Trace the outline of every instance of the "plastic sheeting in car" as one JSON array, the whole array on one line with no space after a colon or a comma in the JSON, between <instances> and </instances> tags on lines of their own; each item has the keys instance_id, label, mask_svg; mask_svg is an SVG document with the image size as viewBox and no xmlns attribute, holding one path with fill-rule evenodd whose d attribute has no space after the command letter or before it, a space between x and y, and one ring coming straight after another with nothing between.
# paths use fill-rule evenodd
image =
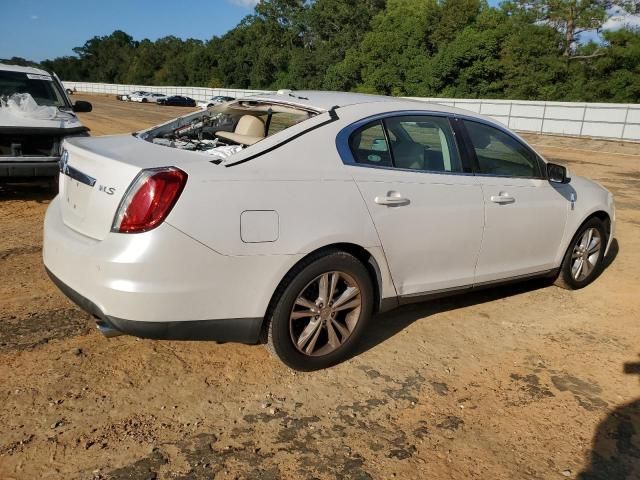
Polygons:
<instances>
[{"instance_id":1,"label":"plastic sheeting in car","mask_svg":"<svg viewBox=\"0 0 640 480\"><path fill-rule=\"evenodd\" d=\"M38 105L31 95L27 93L16 93L6 97L0 97L0 120L4 117L17 117L38 119L45 120L55 119L59 113L58 108L53 106L44 106Z\"/></svg>"}]
</instances>

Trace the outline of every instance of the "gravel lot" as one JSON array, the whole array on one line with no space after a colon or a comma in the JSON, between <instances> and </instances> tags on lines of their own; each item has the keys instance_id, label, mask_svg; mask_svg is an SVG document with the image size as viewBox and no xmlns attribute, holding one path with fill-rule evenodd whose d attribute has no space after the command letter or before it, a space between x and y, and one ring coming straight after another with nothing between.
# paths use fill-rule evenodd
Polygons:
<instances>
[{"instance_id":1,"label":"gravel lot","mask_svg":"<svg viewBox=\"0 0 640 480\"><path fill-rule=\"evenodd\" d=\"M47 279L41 261L42 220L51 196L42 185L0 186L0 479L311 479L538 479L573 478L614 480L640 477L640 145L590 140L532 136L528 139L550 159L568 165L572 171L598 180L616 194L618 227L607 269L594 284L578 292L565 291L538 281L410 306L378 317L354 359L332 369L308 374L294 373L270 357L262 346L189 342L163 342L124 337L105 339L95 329L92 320L66 300ZM106 97L74 95L94 102L94 112L80 115L94 135L127 132L157 123L189 110L145 104L125 104Z\"/></svg>"}]
</instances>

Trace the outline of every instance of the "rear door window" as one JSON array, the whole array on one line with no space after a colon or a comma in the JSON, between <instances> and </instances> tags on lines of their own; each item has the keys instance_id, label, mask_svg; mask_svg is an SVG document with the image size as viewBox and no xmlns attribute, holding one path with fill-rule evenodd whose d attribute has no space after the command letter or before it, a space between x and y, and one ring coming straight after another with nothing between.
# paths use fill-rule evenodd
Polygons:
<instances>
[{"instance_id":1,"label":"rear door window","mask_svg":"<svg viewBox=\"0 0 640 480\"><path fill-rule=\"evenodd\" d=\"M352 133L349 140L349 145L356 163L362 165L389 167L393 167L382 122L378 120L364 126Z\"/></svg>"},{"instance_id":2,"label":"rear door window","mask_svg":"<svg viewBox=\"0 0 640 480\"><path fill-rule=\"evenodd\" d=\"M391 117L384 120L384 124L389 132L392 158L396 168L445 173L462 172L462 167L455 140L448 118L435 116L420 115L416 116L405 116Z\"/></svg>"}]
</instances>

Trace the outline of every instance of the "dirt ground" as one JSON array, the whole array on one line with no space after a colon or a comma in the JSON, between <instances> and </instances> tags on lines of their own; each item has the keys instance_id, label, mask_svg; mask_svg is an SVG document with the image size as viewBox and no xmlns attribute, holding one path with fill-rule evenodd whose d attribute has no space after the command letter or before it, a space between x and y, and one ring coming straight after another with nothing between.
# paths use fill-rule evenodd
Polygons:
<instances>
[{"instance_id":1,"label":"dirt ground","mask_svg":"<svg viewBox=\"0 0 640 480\"><path fill-rule=\"evenodd\" d=\"M354 359L329 370L306 374L294 373L269 356L262 346L192 342L163 342L124 337L107 340L97 332L91 319L63 296L46 277L41 260L42 218L52 195L40 186L4 186L0 191L0 479L457 479L640 479L640 149L640 145L592 140L529 136L529 140L549 158L568 165L573 173L595 178L615 193L618 210L616 240L603 275L588 288L571 293L538 281L410 306L377 317ZM173 117L184 109L121 103L106 97L75 95L94 102L94 112L80 115L95 135L132 131Z\"/></svg>"}]
</instances>

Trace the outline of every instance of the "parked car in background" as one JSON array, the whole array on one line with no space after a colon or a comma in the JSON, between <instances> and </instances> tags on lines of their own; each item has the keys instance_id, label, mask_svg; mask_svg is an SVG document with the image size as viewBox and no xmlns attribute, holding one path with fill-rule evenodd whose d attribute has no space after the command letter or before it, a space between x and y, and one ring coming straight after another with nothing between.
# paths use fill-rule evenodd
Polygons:
<instances>
[{"instance_id":1,"label":"parked car in background","mask_svg":"<svg viewBox=\"0 0 640 480\"><path fill-rule=\"evenodd\" d=\"M69 170L60 180L60 194L49 205L44 228L44 264L58 287L97 319L99 328L109 336L125 333L149 338L202 339L267 343L268 349L293 369L310 370L330 366L352 355L357 339L368 332L370 316L399 305L533 277L548 277L569 290L584 287L598 277L615 232L615 208L612 194L597 183L578 176L570 178L565 167L547 161L515 133L496 121L467 110L396 98L349 93L287 92L253 96L193 113L133 135L67 140L64 158Z\"/></svg>"},{"instance_id":2,"label":"parked car in background","mask_svg":"<svg viewBox=\"0 0 640 480\"><path fill-rule=\"evenodd\" d=\"M130 96L130 101L134 102L147 103L156 103L160 99L167 98L167 95L158 93L149 92L145 92L139 94Z\"/></svg>"},{"instance_id":3,"label":"parked car in background","mask_svg":"<svg viewBox=\"0 0 640 480\"><path fill-rule=\"evenodd\" d=\"M142 91L135 91L137 92L133 92L128 95L128 101L135 102L141 102L143 98L144 98L151 93L150 92Z\"/></svg>"},{"instance_id":4,"label":"parked car in background","mask_svg":"<svg viewBox=\"0 0 640 480\"><path fill-rule=\"evenodd\" d=\"M0 64L0 179L41 176L51 177L58 174L60 158L63 140L76 136L88 136L88 130L76 116L75 112L91 112L92 104L84 101L71 102L57 76L41 69L4 64Z\"/></svg>"},{"instance_id":5,"label":"parked car in background","mask_svg":"<svg viewBox=\"0 0 640 480\"><path fill-rule=\"evenodd\" d=\"M116 96L117 99L123 101L130 101L132 97L136 97L147 93L149 92L141 91L135 91L127 94L117 95Z\"/></svg>"},{"instance_id":6,"label":"parked car in background","mask_svg":"<svg viewBox=\"0 0 640 480\"><path fill-rule=\"evenodd\" d=\"M196 107L196 101L189 97L176 95L158 99L157 103L163 105L173 106L177 106Z\"/></svg>"},{"instance_id":7,"label":"parked car in background","mask_svg":"<svg viewBox=\"0 0 640 480\"><path fill-rule=\"evenodd\" d=\"M202 108L206 108L211 107L218 104L234 100L236 99L234 97L224 96L214 96L205 101L198 102L198 106Z\"/></svg>"}]
</instances>

